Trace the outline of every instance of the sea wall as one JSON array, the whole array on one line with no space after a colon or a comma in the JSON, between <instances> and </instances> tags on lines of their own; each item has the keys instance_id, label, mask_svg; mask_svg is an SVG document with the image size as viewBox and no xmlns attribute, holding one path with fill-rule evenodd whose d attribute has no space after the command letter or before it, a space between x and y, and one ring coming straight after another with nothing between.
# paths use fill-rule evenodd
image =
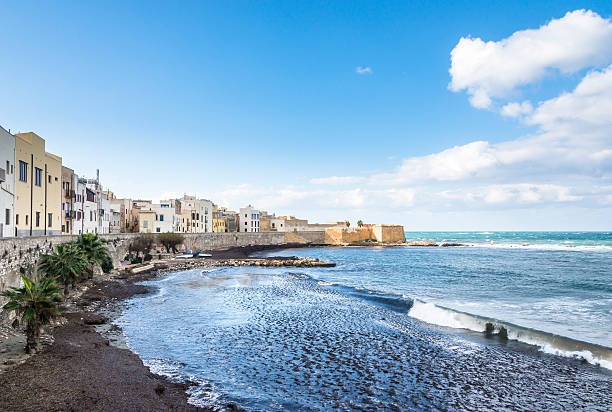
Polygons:
<instances>
[{"instance_id":1,"label":"sea wall","mask_svg":"<svg viewBox=\"0 0 612 412\"><path fill-rule=\"evenodd\" d=\"M10 238L0 239L0 292L12 287L21 287L20 268L35 272L40 256L50 252L55 246L75 240L78 236L66 235L51 236ZM248 233L217 233L183 234L185 239L182 249L189 250L204 250L253 245L281 245L287 243L309 243L322 244L326 241L324 231L318 232L270 232ZM122 233L118 234L99 235L106 240L113 263L116 268L120 267L120 263L126 254L132 239L141 234L135 233ZM4 305L6 299L0 296L0 308ZM0 309L0 322L2 321L2 314Z\"/></svg>"}]
</instances>

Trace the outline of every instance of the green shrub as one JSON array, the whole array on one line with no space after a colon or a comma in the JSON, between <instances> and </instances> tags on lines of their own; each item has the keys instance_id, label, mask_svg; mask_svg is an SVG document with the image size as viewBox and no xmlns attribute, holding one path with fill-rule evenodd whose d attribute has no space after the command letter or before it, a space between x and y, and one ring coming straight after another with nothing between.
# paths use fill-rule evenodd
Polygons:
<instances>
[{"instance_id":1,"label":"green shrub","mask_svg":"<svg viewBox=\"0 0 612 412\"><path fill-rule=\"evenodd\" d=\"M153 260L152 259L152 255L149 253L148 253L144 256L144 260L145 262Z\"/></svg>"},{"instance_id":2,"label":"green shrub","mask_svg":"<svg viewBox=\"0 0 612 412\"><path fill-rule=\"evenodd\" d=\"M101 265L101 267L104 273L110 273L113 269L114 268L112 260L110 256L108 254L105 259L103 261Z\"/></svg>"}]
</instances>

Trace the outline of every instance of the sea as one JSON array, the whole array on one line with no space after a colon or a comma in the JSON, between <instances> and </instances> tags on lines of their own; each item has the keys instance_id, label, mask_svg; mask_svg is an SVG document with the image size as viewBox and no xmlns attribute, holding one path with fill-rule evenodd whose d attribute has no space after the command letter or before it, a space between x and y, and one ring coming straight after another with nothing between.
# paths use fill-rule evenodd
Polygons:
<instances>
[{"instance_id":1,"label":"sea","mask_svg":"<svg viewBox=\"0 0 612 412\"><path fill-rule=\"evenodd\" d=\"M118 323L129 346L152 371L189 384L190 403L221 410L237 406L246 410L602 410L612 410L612 232L406 232L407 240L423 240L464 245L447 247L316 247L260 252L259 256L311 256L338 264L330 268L222 267L190 270L168 274L143 283L155 288L152 294L130 298Z\"/></svg>"}]
</instances>

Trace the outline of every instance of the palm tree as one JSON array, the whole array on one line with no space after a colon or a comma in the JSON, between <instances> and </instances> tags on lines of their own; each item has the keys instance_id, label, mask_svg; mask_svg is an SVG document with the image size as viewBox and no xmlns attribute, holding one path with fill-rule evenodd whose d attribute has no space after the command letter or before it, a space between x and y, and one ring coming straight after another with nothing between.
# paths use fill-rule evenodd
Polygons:
<instances>
[{"instance_id":1,"label":"palm tree","mask_svg":"<svg viewBox=\"0 0 612 412\"><path fill-rule=\"evenodd\" d=\"M345 222L345 225L348 227L350 227L350 223L347 219Z\"/></svg>"},{"instance_id":2,"label":"palm tree","mask_svg":"<svg viewBox=\"0 0 612 412\"><path fill-rule=\"evenodd\" d=\"M362 220L358 220L357 225L359 226L357 227L362 227L363 225L363 224Z\"/></svg>"},{"instance_id":3,"label":"palm tree","mask_svg":"<svg viewBox=\"0 0 612 412\"><path fill-rule=\"evenodd\" d=\"M101 265L108 256L108 249L104 245L104 241L96 234L83 234L78 237L75 243L85 255L89 264L89 271L90 279L93 275L93 266L96 264Z\"/></svg>"},{"instance_id":4,"label":"palm tree","mask_svg":"<svg viewBox=\"0 0 612 412\"><path fill-rule=\"evenodd\" d=\"M68 295L70 284L74 284L90 267L89 261L83 251L74 243L70 243L64 246L57 246L55 251L49 254L43 255L40 260L39 269L48 277L60 278L64 286L64 296Z\"/></svg>"},{"instance_id":5,"label":"palm tree","mask_svg":"<svg viewBox=\"0 0 612 412\"><path fill-rule=\"evenodd\" d=\"M21 321L26 323L26 334L27 338L25 350L27 354L35 352L38 346L42 327L49 322L53 317L61 315L57 308L57 304L62 301L61 288L53 278L45 277L33 281L22 273L21 276L24 286L20 288L11 287L10 290L3 291L1 295L8 298L9 302L4 305L3 309L8 310L13 310L21 317Z\"/></svg>"}]
</instances>

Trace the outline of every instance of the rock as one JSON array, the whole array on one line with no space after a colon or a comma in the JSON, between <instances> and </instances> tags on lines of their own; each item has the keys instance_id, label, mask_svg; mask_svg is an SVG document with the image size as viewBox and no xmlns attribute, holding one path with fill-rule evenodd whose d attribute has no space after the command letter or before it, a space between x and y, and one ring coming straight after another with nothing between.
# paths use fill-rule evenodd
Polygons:
<instances>
[{"instance_id":1,"label":"rock","mask_svg":"<svg viewBox=\"0 0 612 412\"><path fill-rule=\"evenodd\" d=\"M85 315L84 314L83 320L86 325L99 325L104 324L108 321L107 318L102 315L93 313L89 313Z\"/></svg>"},{"instance_id":2,"label":"rock","mask_svg":"<svg viewBox=\"0 0 612 412\"><path fill-rule=\"evenodd\" d=\"M461 246L465 246L464 244L458 243L444 243L439 246L444 247L450 247Z\"/></svg>"},{"instance_id":3,"label":"rock","mask_svg":"<svg viewBox=\"0 0 612 412\"><path fill-rule=\"evenodd\" d=\"M409 246L425 246L427 247L438 246L438 244L434 242L430 241L415 241L411 242L407 242L406 245Z\"/></svg>"},{"instance_id":4,"label":"rock","mask_svg":"<svg viewBox=\"0 0 612 412\"><path fill-rule=\"evenodd\" d=\"M161 396L165 391L166 390L165 386L160 383L158 383L155 388L154 391L155 391L157 395Z\"/></svg>"}]
</instances>

